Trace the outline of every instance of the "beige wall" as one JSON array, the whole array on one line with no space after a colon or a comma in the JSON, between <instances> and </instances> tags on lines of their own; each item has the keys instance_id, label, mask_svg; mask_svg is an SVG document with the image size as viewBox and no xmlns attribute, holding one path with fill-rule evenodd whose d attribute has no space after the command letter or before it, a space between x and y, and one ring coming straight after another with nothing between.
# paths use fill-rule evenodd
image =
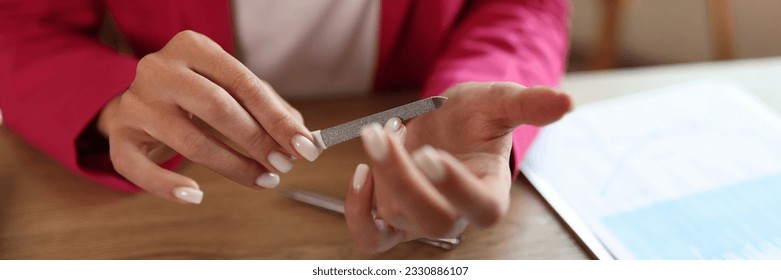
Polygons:
<instances>
[{"instance_id":1,"label":"beige wall","mask_svg":"<svg viewBox=\"0 0 781 280\"><path fill-rule=\"evenodd\" d=\"M637 60L661 63L675 63L708 60L713 57L707 13L707 0L634 0L629 11L625 17L622 44L624 55ZM743 58L770 56L781 56L781 1L773 0L732 0L732 7L735 23L735 45L737 58ZM601 15L600 0L573 0L572 29L572 39L573 47L584 53L590 53L598 34L599 22Z\"/></svg>"}]
</instances>

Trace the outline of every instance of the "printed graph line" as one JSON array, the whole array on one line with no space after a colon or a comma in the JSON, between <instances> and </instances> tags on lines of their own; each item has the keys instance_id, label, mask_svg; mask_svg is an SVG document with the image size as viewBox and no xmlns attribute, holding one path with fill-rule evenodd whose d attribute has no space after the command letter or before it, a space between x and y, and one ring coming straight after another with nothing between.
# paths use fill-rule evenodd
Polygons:
<instances>
[{"instance_id":1,"label":"printed graph line","mask_svg":"<svg viewBox=\"0 0 781 280\"><path fill-rule=\"evenodd\" d=\"M600 189L599 194L605 196L611 189L614 186L615 182L624 171L629 160L633 158L647 148L652 147L653 143L658 143L663 140L687 136L704 131L710 128L699 124L689 123L689 126L679 126L662 132L654 133L645 137L637 137L643 141L637 141L619 157L610 173Z\"/></svg>"}]
</instances>

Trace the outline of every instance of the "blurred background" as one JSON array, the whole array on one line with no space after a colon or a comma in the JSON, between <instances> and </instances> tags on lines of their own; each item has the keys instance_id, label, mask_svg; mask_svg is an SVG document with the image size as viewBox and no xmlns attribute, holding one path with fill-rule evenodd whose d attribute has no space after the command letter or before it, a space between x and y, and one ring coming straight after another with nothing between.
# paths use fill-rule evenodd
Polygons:
<instances>
[{"instance_id":1,"label":"blurred background","mask_svg":"<svg viewBox=\"0 0 781 280\"><path fill-rule=\"evenodd\" d=\"M726 0L574 0L572 4L571 47L569 71L579 71L705 61L764 57L781 55L781 1L757 0L732 1Z\"/></svg>"}]
</instances>

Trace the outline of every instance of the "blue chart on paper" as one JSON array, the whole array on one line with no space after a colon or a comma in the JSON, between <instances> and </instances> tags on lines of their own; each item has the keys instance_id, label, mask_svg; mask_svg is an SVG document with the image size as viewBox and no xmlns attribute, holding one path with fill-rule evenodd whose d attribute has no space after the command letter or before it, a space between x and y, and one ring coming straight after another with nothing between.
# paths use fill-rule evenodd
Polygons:
<instances>
[{"instance_id":1,"label":"blue chart on paper","mask_svg":"<svg viewBox=\"0 0 781 280\"><path fill-rule=\"evenodd\" d=\"M543 129L526 156L522 169L529 179L592 250L602 258L635 259L781 259L781 144L781 115L740 87L729 82L716 80L701 80L583 106L560 121Z\"/></svg>"},{"instance_id":2,"label":"blue chart on paper","mask_svg":"<svg viewBox=\"0 0 781 280\"><path fill-rule=\"evenodd\" d=\"M604 217L600 219L637 259L781 259L781 173L732 184L679 198L662 202Z\"/></svg>"}]
</instances>

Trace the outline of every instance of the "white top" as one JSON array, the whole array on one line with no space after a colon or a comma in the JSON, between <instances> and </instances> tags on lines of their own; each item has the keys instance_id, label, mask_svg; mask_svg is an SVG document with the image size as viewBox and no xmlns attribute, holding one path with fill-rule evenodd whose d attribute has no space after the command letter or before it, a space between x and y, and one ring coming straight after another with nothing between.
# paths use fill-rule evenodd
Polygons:
<instances>
[{"instance_id":1,"label":"white top","mask_svg":"<svg viewBox=\"0 0 781 280\"><path fill-rule=\"evenodd\" d=\"M379 13L380 0L233 0L238 49L243 53L242 62L259 77L272 85L280 95L290 98L321 96L350 96L364 94L370 91L373 81L378 43Z\"/></svg>"}]
</instances>

